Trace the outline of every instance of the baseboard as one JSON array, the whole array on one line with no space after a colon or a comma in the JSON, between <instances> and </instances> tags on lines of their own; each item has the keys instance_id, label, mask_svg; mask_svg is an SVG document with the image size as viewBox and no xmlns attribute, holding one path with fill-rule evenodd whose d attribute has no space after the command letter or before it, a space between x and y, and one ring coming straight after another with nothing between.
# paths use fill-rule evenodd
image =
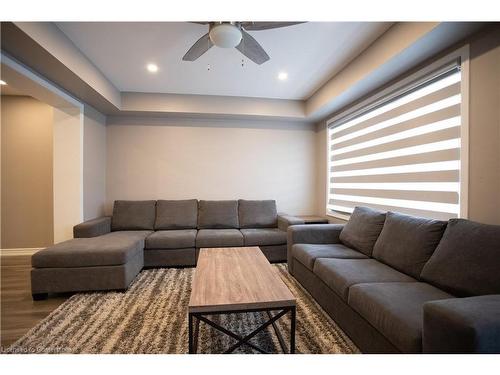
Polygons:
<instances>
[{"instance_id":1,"label":"baseboard","mask_svg":"<svg viewBox=\"0 0 500 375\"><path fill-rule=\"evenodd\" d=\"M30 256L34 254L36 252L42 249L43 248L12 248L10 249L0 249L0 252L1 256Z\"/></svg>"}]
</instances>

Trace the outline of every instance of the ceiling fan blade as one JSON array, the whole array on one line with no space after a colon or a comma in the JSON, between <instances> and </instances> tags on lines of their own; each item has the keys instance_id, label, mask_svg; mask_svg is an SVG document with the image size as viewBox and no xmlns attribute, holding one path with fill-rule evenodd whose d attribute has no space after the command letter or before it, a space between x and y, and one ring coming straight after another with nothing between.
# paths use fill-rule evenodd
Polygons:
<instances>
[{"instance_id":1,"label":"ceiling fan blade","mask_svg":"<svg viewBox=\"0 0 500 375\"><path fill-rule=\"evenodd\" d=\"M243 30L241 30L242 34L242 40L236 48L244 55L251 60L257 64L260 65L269 60L270 58L265 51L255 39L249 34Z\"/></svg>"},{"instance_id":2,"label":"ceiling fan blade","mask_svg":"<svg viewBox=\"0 0 500 375\"><path fill-rule=\"evenodd\" d=\"M243 28L247 30L254 31L264 30L278 28L290 26L298 24L305 23L306 22L241 22L240 24Z\"/></svg>"},{"instance_id":3,"label":"ceiling fan blade","mask_svg":"<svg viewBox=\"0 0 500 375\"><path fill-rule=\"evenodd\" d=\"M213 44L210 39L208 33L204 35L195 43L193 45L187 52L183 57L182 60L187 61L194 61L197 59L206 52L213 46Z\"/></svg>"}]
</instances>

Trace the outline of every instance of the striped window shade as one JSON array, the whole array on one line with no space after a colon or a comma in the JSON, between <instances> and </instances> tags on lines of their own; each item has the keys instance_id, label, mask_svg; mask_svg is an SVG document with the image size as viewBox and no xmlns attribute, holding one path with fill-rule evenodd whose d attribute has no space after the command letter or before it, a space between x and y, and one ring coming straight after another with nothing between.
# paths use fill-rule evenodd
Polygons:
<instances>
[{"instance_id":1,"label":"striped window shade","mask_svg":"<svg viewBox=\"0 0 500 375\"><path fill-rule=\"evenodd\" d=\"M349 214L355 206L366 206L386 211L390 210L420 216L447 220L459 216L460 210L461 95L461 71L457 62L391 94L366 107L362 107L357 112L330 123L328 130L329 187L327 209L329 213Z\"/></svg>"}]
</instances>

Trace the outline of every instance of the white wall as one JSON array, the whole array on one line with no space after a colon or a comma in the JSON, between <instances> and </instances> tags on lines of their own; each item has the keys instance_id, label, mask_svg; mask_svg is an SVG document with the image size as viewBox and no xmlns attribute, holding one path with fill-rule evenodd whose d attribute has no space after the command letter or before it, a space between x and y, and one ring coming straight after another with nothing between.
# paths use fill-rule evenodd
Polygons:
<instances>
[{"instance_id":1,"label":"white wall","mask_svg":"<svg viewBox=\"0 0 500 375\"><path fill-rule=\"evenodd\" d=\"M496 28L475 38L470 44L470 72L469 113L469 218L481 222L500 225L500 27L496 24Z\"/></svg>"},{"instance_id":2,"label":"white wall","mask_svg":"<svg viewBox=\"0 0 500 375\"><path fill-rule=\"evenodd\" d=\"M84 112L83 165L83 212L84 220L88 220L104 215L104 207L106 196L106 117L91 107L85 105Z\"/></svg>"},{"instance_id":3,"label":"white wall","mask_svg":"<svg viewBox=\"0 0 500 375\"><path fill-rule=\"evenodd\" d=\"M316 125L316 174L317 178L316 189L316 210L318 214L325 215L326 210L327 180L327 130L325 122L321 122Z\"/></svg>"},{"instance_id":4,"label":"white wall","mask_svg":"<svg viewBox=\"0 0 500 375\"><path fill-rule=\"evenodd\" d=\"M224 120L116 118L110 117L107 124L107 213L111 212L112 202L117 199L184 199L188 198L209 199L276 199L279 211L295 214L310 214L315 212L315 190L316 186L315 151L316 137L312 125L295 123Z\"/></svg>"},{"instance_id":5,"label":"white wall","mask_svg":"<svg viewBox=\"0 0 500 375\"><path fill-rule=\"evenodd\" d=\"M53 141L53 190L54 212L54 244L69 239L73 238L73 226L80 223L83 219L83 109L75 108L54 108Z\"/></svg>"},{"instance_id":6,"label":"white wall","mask_svg":"<svg viewBox=\"0 0 500 375\"><path fill-rule=\"evenodd\" d=\"M53 178L52 174L53 154L53 107L27 96L9 96L1 95L1 125L2 145L1 160L2 192L1 200L2 234L1 248L33 248L47 246L53 244Z\"/></svg>"}]
</instances>

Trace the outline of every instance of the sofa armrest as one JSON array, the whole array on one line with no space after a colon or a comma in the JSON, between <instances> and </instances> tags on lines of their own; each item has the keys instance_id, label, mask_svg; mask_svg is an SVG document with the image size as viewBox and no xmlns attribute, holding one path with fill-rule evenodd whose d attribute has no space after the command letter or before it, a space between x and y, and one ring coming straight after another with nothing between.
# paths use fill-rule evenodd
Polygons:
<instances>
[{"instance_id":1,"label":"sofa armrest","mask_svg":"<svg viewBox=\"0 0 500 375\"><path fill-rule=\"evenodd\" d=\"M293 265L292 252L291 250L293 245L298 243L317 244L332 244L340 242L339 237L344 225L342 224L311 224L307 225L298 225L290 226L287 230L287 259L289 272L293 274Z\"/></svg>"},{"instance_id":2,"label":"sofa armrest","mask_svg":"<svg viewBox=\"0 0 500 375\"><path fill-rule=\"evenodd\" d=\"M458 298L427 302L423 306L423 353L500 353L500 295L487 295L475 297Z\"/></svg>"},{"instance_id":3,"label":"sofa armrest","mask_svg":"<svg viewBox=\"0 0 500 375\"><path fill-rule=\"evenodd\" d=\"M86 221L77 225L73 227L73 232L74 238L83 238L94 237L102 235L111 232L111 217L106 216Z\"/></svg>"},{"instance_id":4,"label":"sofa armrest","mask_svg":"<svg viewBox=\"0 0 500 375\"><path fill-rule=\"evenodd\" d=\"M285 214L279 214L278 217L278 227L280 230L287 231L288 226L295 225L304 224L304 220L294 216Z\"/></svg>"}]
</instances>

